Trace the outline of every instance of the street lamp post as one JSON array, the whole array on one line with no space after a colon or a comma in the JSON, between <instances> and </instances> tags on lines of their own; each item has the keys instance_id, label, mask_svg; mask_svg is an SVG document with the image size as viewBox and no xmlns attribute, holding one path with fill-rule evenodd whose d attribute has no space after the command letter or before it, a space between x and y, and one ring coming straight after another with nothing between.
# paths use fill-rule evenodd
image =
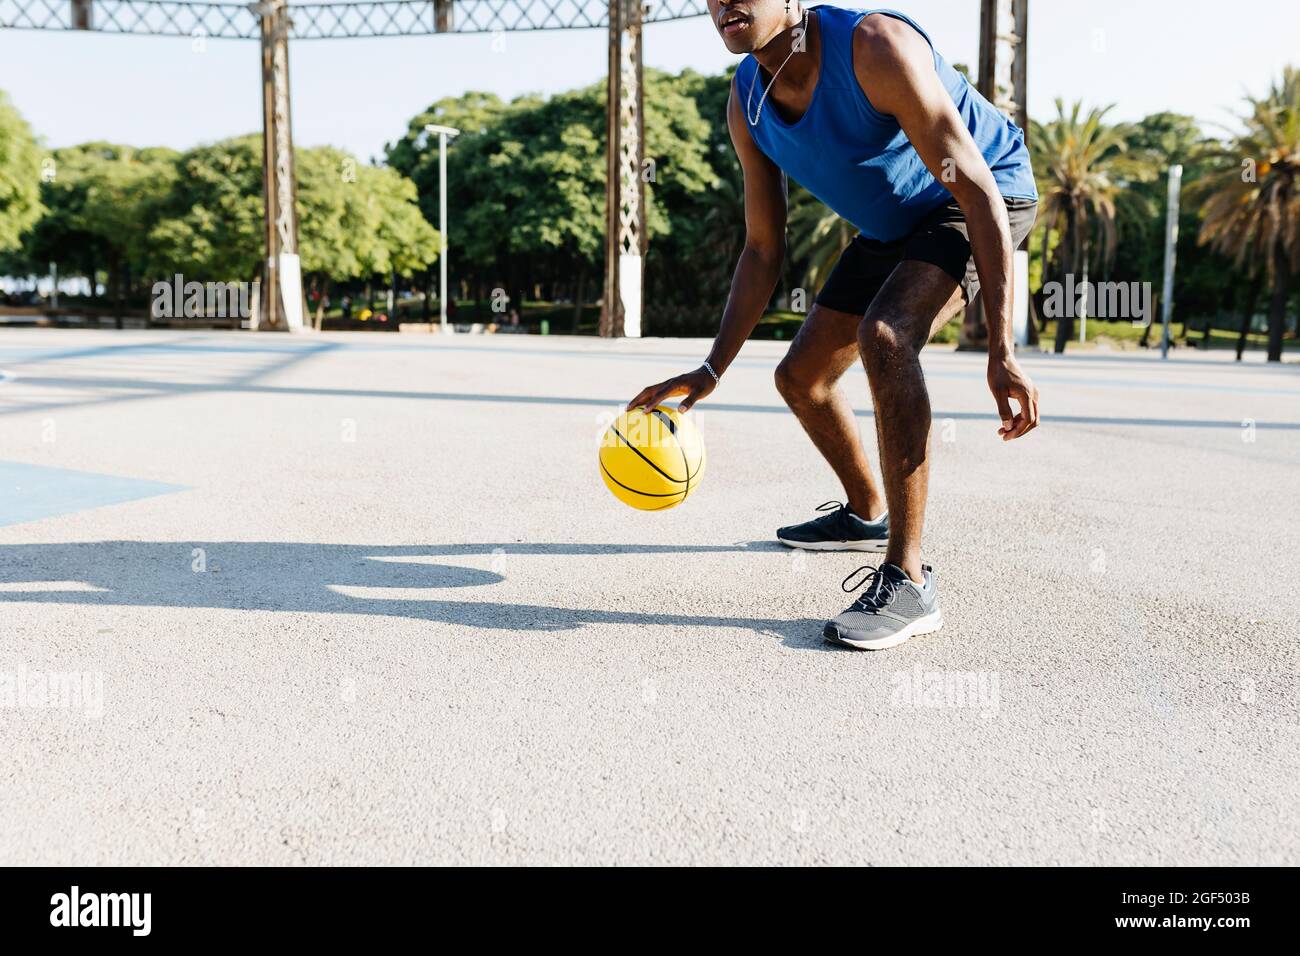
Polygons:
<instances>
[{"instance_id":1,"label":"street lamp post","mask_svg":"<svg viewBox=\"0 0 1300 956\"><path fill-rule=\"evenodd\" d=\"M439 258L440 268L440 332L447 333L447 254L448 250L447 229L447 199L446 148L448 139L460 134L460 130L451 127L434 124L427 124L424 130L439 135L439 187L440 195L439 226L441 245Z\"/></svg>"},{"instance_id":2,"label":"street lamp post","mask_svg":"<svg viewBox=\"0 0 1300 956\"><path fill-rule=\"evenodd\" d=\"M1170 324L1173 306L1176 253L1179 229L1179 216L1181 184L1183 169L1182 164L1174 164L1169 168L1168 187L1162 304L1161 358L1167 360L1170 342Z\"/></svg>"}]
</instances>

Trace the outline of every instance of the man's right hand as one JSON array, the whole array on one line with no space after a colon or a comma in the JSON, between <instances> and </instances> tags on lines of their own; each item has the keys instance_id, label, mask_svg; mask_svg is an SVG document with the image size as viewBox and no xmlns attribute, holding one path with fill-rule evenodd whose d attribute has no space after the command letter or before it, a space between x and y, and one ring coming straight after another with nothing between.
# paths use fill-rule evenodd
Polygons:
<instances>
[{"instance_id":1,"label":"man's right hand","mask_svg":"<svg viewBox=\"0 0 1300 956\"><path fill-rule=\"evenodd\" d=\"M667 398L679 395L685 396L677 407L680 412L687 412L700 399L714 391L717 383L707 370L702 367L696 370L677 376L655 385L645 388L628 404L628 408L641 408L648 411L658 406Z\"/></svg>"}]
</instances>

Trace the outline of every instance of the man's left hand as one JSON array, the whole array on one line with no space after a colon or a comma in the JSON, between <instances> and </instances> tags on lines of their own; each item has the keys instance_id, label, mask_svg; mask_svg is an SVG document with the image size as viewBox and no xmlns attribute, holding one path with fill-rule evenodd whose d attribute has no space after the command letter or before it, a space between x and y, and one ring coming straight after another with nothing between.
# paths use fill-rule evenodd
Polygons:
<instances>
[{"instance_id":1,"label":"man's left hand","mask_svg":"<svg viewBox=\"0 0 1300 956\"><path fill-rule=\"evenodd\" d=\"M1005 442L1022 436L1037 426L1039 421L1038 390L1013 356L1009 353L1003 356L990 355L988 370L988 384L997 404L1001 425L998 432ZM1011 403L1014 398L1020 409L1013 414Z\"/></svg>"}]
</instances>

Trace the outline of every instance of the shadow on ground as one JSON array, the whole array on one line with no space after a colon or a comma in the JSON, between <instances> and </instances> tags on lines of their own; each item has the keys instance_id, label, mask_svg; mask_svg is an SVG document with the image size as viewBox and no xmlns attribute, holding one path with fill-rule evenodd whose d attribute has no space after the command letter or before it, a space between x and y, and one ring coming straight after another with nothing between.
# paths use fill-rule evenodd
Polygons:
<instances>
[{"instance_id":1,"label":"shadow on ground","mask_svg":"<svg viewBox=\"0 0 1300 956\"><path fill-rule=\"evenodd\" d=\"M606 555L702 553L773 550L779 547L768 542L717 546L487 543L416 546L329 545L276 542L219 542L211 543L110 541L43 544L0 545L0 603L43 603L375 615L412 618L487 630L566 631L589 625L737 628L775 636L791 647L823 649L821 621L734 617L577 608L484 600L437 600L410 591L479 587L507 580L501 571L439 563L436 558L486 556L490 567L499 567L518 555Z\"/></svg>"}]
</instances>

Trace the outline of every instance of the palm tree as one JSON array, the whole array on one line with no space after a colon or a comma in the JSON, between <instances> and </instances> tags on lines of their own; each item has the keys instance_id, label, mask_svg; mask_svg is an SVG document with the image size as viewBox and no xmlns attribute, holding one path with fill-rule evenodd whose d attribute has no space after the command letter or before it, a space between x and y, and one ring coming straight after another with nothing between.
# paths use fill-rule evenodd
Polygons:
<instances>
[{"instance_id":1,"label":"palm tree","mask_svg":"<svg viewBox=\"0 0 1300 956\"><path fill-rule=\"evenodd\" d=\"M1130 155L1127 142L1128 126L1107 126L1103 121L1113 106L1092 109L1082 117L1082 102L1075 102L1068 112L1062 99L1056 99L1057 118L1047 123L1030 122L1029 142L1040 195L1038 223L1048 237L1055 231L1060 237L1055 256L1058 277L1073 273L1081 282L1088 262L1094 258L1106 264L1113 258L1117 242L1120 206L1144 201L1123 189L1128 182L1149 180L1153 173L1150 156ZM1055 352L1062 353L1073 332L1073 316L1057 316Z\"/></svg>"},{"instance_id":2,"label":"palm tree","mask_svg":"<svg viewBox=\"0 0 1300 956\"><path fill-rule=\"evenodd\" d=\"M1224 161L1223 168L1200 183L1193 195L1205 197L1199 241L1233 258L1236 264L1254 273L1262 265L1272 285L1268 330L1268 361L1281 361L1291 280L1300 269L1300 70L1287 66L1281 79L1263 99L1248 98L1249 114L1241 118L1244 128L1218 156Z\"/></svg>"},{"instance_id":3,"label":"palm tree","mask_svg":"<svg viewBox=\"0 0 1300 956\"><path fill-rule=\"evenodd\" d=\"M841 254L858 232L854 227L824 206L817 198L803 189L796 187L791 192L787 219L791 261L807 263L804 278L805 289L818 290L826 280Z\"/></svg>"},{"instance_id":4,"label":"palm tree","mask_svg":"<svg viewBox=\"0 0 1300 956\"><path fill-rule=\"evenodd\" d=\"M729 286L737 259L743 247L746 227L744 213L744 182L742 170L728 141L725 152L719 155L714 164L718 176L711 190L703 194L701 202L705 204L701 220L707 248L701 249L704 261L710 264L706 269L708 277L723 294Z\"/></svg>"}]
</instances>

